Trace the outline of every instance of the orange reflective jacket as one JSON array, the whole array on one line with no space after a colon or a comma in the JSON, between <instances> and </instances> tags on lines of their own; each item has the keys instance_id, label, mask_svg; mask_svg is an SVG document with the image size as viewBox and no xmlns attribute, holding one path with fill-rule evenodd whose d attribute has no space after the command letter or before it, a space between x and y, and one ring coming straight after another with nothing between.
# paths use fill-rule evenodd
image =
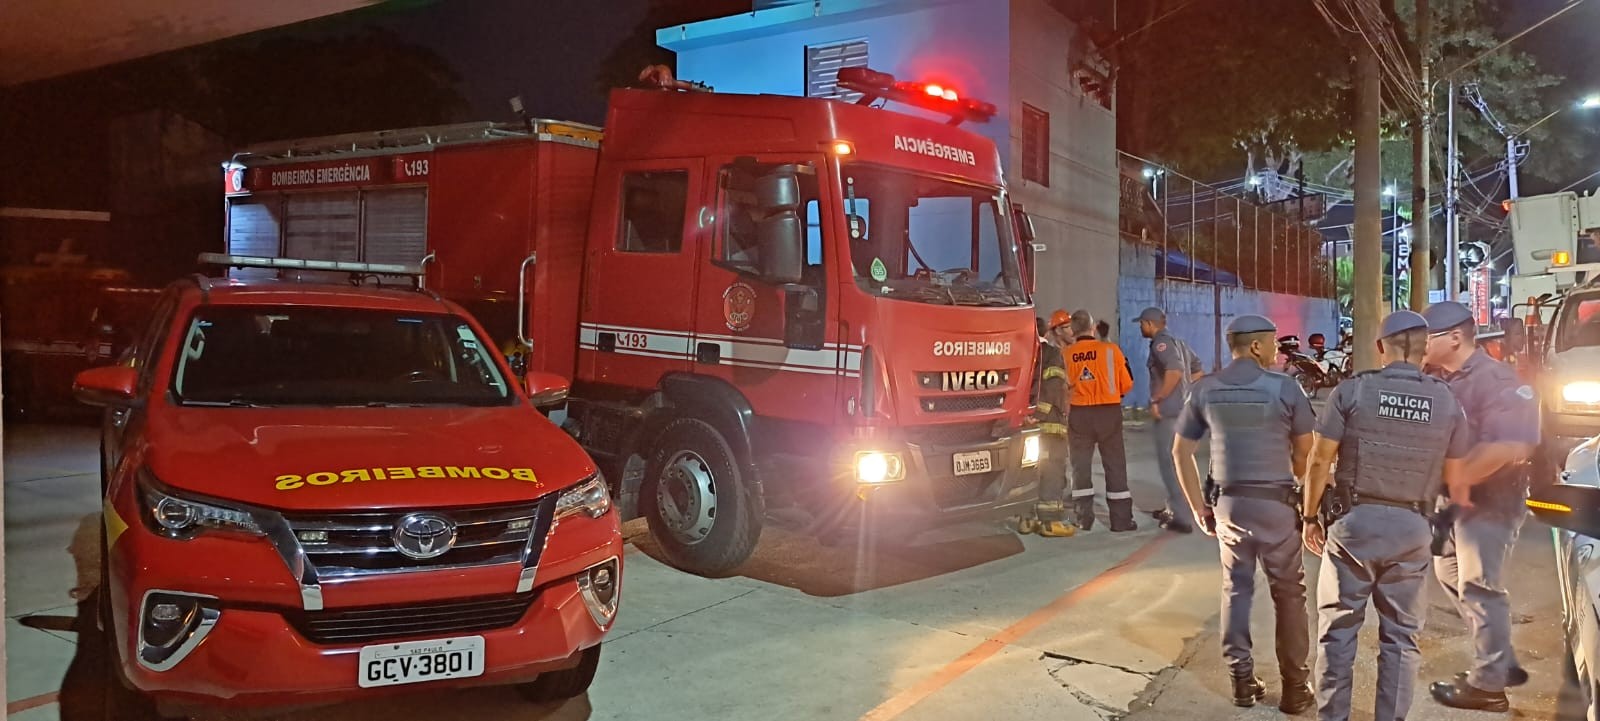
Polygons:
<instances>
[{"instance_id":1,"label":"orange reflective jacket","mask_svg":"<svg viewBox=\"0 0 1600 721\"><path fill-rule=\"evenodd\" d=\"M1120 405L1124 396L1133 389L1133 381L1121 350L1116 344L1092 338L1079 338L1075 343L1064 350L1067 378L1071 391L1071 406Z\"/></svg>"}]
</instances>

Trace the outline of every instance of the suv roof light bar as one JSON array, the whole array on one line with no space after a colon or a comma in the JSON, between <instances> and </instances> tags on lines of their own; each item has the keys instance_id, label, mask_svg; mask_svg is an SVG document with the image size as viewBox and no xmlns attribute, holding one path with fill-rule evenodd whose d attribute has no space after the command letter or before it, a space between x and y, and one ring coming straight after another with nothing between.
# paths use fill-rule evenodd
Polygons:
<instances>
[{"instance_id":1,"label":"suv roof light bar","mask_svg":"<svg viewBox=\"0 0 1600 721\"><path fill-rule=\"evenodd\" d=\"M987 122L996 114L997 108L993 104L963 97L953 88L943 84L897 81L892 75L862 67L846 67L837 72L837 86L862 93L863 97L856 103L867 104L879 99L890 100L948 115L952 126L959 125L964 121Z\"/></svg>"},{"instance_id":2,"label":"suv roof light bar","mask_svg":"<svg viewBox=\"0 0 1600 721\"><path fill-rule=\"evenodd\" d=\"M421 264L394 264L252 256L208 252L199 254L199 262L208 265L242 268L264 268L288 270L347 272L361 274L404 275L419 278L425 273Z\"/></svg>"}]
</instances>

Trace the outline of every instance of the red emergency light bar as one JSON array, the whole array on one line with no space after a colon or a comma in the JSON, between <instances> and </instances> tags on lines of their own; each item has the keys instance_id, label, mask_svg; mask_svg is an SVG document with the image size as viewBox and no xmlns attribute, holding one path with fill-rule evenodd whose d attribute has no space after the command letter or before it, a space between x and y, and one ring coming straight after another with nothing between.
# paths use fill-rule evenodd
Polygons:
<instances>
[{"instance_id":1,"label":"red emergency light bar","mask_svg":"<svg viewBox=\"0 0 1600 721\"><path fill-rule=\"evenodd\" d=\"M840 68L837 75L837 86L862 93L862 97L858 104L868 104L880 98L919 107L950 116L950 125L958 125L967 119L986 123L997 113L996 105L962 97L956 89L943 84L897 81L892 75L861 67Z\"/></svg>"}]
</instances>

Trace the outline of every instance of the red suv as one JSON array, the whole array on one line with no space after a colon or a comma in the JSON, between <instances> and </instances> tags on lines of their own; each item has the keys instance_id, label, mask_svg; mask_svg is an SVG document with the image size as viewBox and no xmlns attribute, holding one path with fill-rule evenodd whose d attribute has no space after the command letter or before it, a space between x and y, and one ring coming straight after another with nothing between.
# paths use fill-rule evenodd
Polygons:
<instances>
[{"instance_id":1,"label":"red suv","mask_svg":"<svg viewBox=\"0 0 1600 721\"><path fill-rule=\"evenodd\" d=\"M73 386L80 400L108 408L103 438L104 546L100 614L111 657L122 678L108 716L174 714L214 707L297 707L359 699L407 686L517 685L531 700L549 700L583 694L595 675L601 643L617 613L623 545L604 480L590 458L540 410L565 401L565 380L535 372L519 382L480 326L457 306L426 291L194 277L165 290L141 339L121 364L84 371Z\"/></svg>"}]
</instances>

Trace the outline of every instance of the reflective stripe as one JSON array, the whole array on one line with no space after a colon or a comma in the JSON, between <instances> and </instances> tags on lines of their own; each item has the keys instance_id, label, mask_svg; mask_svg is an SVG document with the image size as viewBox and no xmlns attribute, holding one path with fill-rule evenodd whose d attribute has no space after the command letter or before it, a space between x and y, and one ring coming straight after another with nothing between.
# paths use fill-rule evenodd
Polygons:
<instances>
[{"instance_id":1,"label":"reflective stripe","mask_svg":"<svg viewBox=\"0 0 1600 721\"><path fill-rule=\"evenodd\" d=\"M1093 497L1095 493L1094 489L1077 489L1073 490L1071 496L1074 498Z\"/></svg>"},{"instance_id":2,"label":"reflective stripe","mask_svg":"<svg viewBox=\"0 0 1600 721\"><path fill-rule=\"evenodd\" d=\"M1042 432L1046 434L1063 436L1067 435L1067 428L1065 425L1056 423L1040 423L1039 426Z\"/></svg>"},{"instance_id":3,"label":"reflective stripe","mask_svg":"<svg viewBox=\"0 0 1600 721\"><path fill-rule=\"evenodd\" d=\"M1118 387L1115 363L1117 354L1107 347L1106 357L1107 381L1107 389L1110 396L1117 397L1120 401L1120 395L1118 392Z\"/></svg>"},{"instance_id":4,"label":"reflective stripe","mask_svg":"<svg viewBox=\"0 0 1600 721\"><path fill-rule=\"evenodd\" d=\"M1066 374L1065 369L1059 366L1050 366L1044 371L1043 379L1047 380L1055 378L1059 378L1066 379Z\"/></svg>"},{"instance_id":5,"label":"reflective stripe","mask_svg":"<svg viewBox=\"0 0 1600 721\"><path fill-rule=\"evenodd\" d=\"M1107 492L1105 497L1109 500L1127 500L1132 498L1131 492L1123 491L1125 492Z\"/></svg>"},{"instance_id":6,"label":"reflective stripe","mask_svg":"<svg viewBox=\"0 0 1600 721\"><path fill-rule=\"evenodd\" d=\"M1040 413L1048 414L1052 412L1054 405L1048 402L1040 401L1037 406Z\"/></svg>"}]
</instances>

